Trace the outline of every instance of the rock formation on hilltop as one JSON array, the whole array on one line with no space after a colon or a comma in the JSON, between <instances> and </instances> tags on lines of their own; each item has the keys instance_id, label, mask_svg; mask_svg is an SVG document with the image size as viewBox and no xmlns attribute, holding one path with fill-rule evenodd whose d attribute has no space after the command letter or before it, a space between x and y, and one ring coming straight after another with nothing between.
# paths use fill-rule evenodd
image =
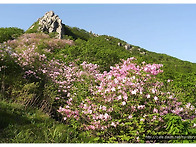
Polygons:
<instances>
[{"instance_id":1,"label":"rock formation on hilltop","mask_svg":"<svg viewBox=\"0 0 196 147\"><path fill-rule=\"evenodd\" d=\"M50 11L46 13L43 17L39 19L39 27L38 29L43 32L45 32L45 31L50 33L53 32L57 32L58 34L58 38L60 38L61 39L64 33L64 28L62 22L62 20L56 15L55 15L53 11Z\"/></svg>"},{"instance_id":2,"label":"rock formation on hilltop","mask_svg":"<svg viewBox=\"0 0 196 147\"><path fill-rule=\"evenodd\" d=\"M64 34L65 34L65 30L63 26L65 24L63 24L61 19L57 16L59 15L55 15L53 11L50 11L48 12L42 17L38 19L38 26L37 31L46 32L50 33L53 32L57 32L58 34L57 38L58 37L60 39L62 39ZM35 24L33 25L28 29L30 30L34 28L35 28Z\"/></svg>"},{"instance_id":3,"label":"rock formation on hilltop","mask_svg":"<svg viewBox=\"0 0 196 147\"><path fill-rule=\"evenodd\" d=\"M46 12L44 16L40 18L35 22L33 24L29 29L27 29L25 33L36 33L41 32L50 33L54 32L56 33L50 35L52 36L60 39L67 38L65 37L72 39L78 39L87 40L92 37L99 37L99 35L91 32L92 33L87 32L86 30L75 27L71 27L62 23L62 20L57 16L59 15L55 15L53 11L48 11L50 12Z\"/></svg>"}]
</instances>

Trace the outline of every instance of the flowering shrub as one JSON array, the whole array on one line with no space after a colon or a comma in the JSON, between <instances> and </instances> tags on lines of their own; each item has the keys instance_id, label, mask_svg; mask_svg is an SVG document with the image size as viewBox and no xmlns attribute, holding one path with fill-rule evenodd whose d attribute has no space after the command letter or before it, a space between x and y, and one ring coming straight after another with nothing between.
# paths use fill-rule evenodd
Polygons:
<instances>
[{"instance_id":1,"label":"flowering shrub","mask_svg":"<svg viewBox=\"0 0 196 147\"><path fill-rule=\"evenodd\" d=\"M1 45L0 48L0 64L1 62L0 67L0 71L3 71L1 70L6 68L5 64L2 63L5 61L6 56L6 52L3 48L3 45Z\"/></svg>"},{"instance_id":2,"label":"flowering shrub","mask_svg":"<svg viewBox=\"0 0 196 147\"><path fill-rule=\"evenodd\" d=\"M58 39L51 39L49 35L42 33L31 33L29 34L24 34L21 36L16 40L8 40L7 42L8 46L12 47L13 48L18 48L18 50L20 50L28 47L29 46L35 45L37 46L42 45L44 44L47 49L52 50L56 48L63 48L66 44L71 45L73 45L74 44L72 40Z\"/></svg>"},{"instance_id":3,"label":"flowering shrub","mask_svg":"<svg viewBox=\"0 0 196 147\"><path fill-rule=\"evenodd\" d=\"M50 64L49 61L49 60L46 54L51 54L51 50L55 49L56 48L63 48L66 44L73 45L73 41L71 40L67 40L55 39L51 40L49 36L49 35L42 33L32 33L30 34L25 34L20 37L16 40L12 40L7 42L6 44L11 50L10 49L10 54L15 60L25 71L26 74L25 77L28 76L33 75L37 78L41 78L38 75L46 72L47 66L50 66L47 68L51 68L50 65L58 62L51 63L54 61L52 59ZM42 45L40 44L45 44L44 49L43 47L41 52L39 49L39 45ZM12 51L12 48L16 49L15 50L15 52Z\"/></svg>"},{"instance_id":4,"label":"flowering shrub","mask_svg":"<svg viewBox=\"0 0 196 147\"><path fill-rule=\"evenodd\" d=\"M59 39L52 39L48 40L45 40L42 42L48 46L46 47L52 51L55 49L59 49L64 47L66 43L67 44L70 45L74 45L74 42L71 40L67 40L63 39L65 40Z\"/></svg>"},{"instance_id":5,"label":"flowering shrub","mask_svg":"<svg viewBox=\"0 0 196 147\"><path fill-rule=\"evenodd\" d=\"M166 123L164 120L165 115L171 113L180 116L184 119L191 118L191 119L195 117L195 108L190 103L182 107L182 103L177 101L177 98L171 93L164 90L163 84L157 81L154 76L163 71L159 69L162 65L158 64L152 64L152 65L143 63L141 66L132 63L133 58L128 58L127 60L123 60L122 64L111 68L110 72L104 72L103 74L99 74L95 70L88 73L94 73L94 79L96 83L92 92L92 95L82 99L78 99L77 95L70 95L66 105L64 107L60 107L58 111L64 116L64 120L68 122L74 119L80 123L80 128L86 130L92 130L95 136L104 137L106 141L115 142L143 142L146 134L156 135L158 133L163 135Z\"/></svg>"},{"instance_id":6,"label":"flowering shrub","mask_svg":"<svg viewBox=\"0 0 196 147\"><path fill-rule=\"evenodd\" d=\"M63 64L59 63L59 61L55 59L49 59L47 55L48 54L52 54L49 49L61 48L67 44L71 44L74 42L70 40L64 40L54 39L54 43L51 43L51 39L48 35L40 33L38 34L33 33L31 34L25 34L20 37L16 40L9 41L3 44L1 44L0 57L1 58L0 65L0 69L1 71L6 68L9 64L9 69L6 70L6 72L1 78L3 81L5 78L5 74L8 73L13 73L16 72L16 69L13 69L12 65L14 64L16 68L22 67L20 68L24 71L20 73L26 80L27 83L23 83L24 85L23 84L24 87L28 83L34 82L38 82L39 84L40 85L36 88L40 88L44 91L39 90L41 91L37 94L38 99L45 99L39 95L43 95L42 92L44 93L45 88L44 88L50 81L51 80L54 82L58 83L57 79L54 78L53 75L56 74L61 71L61 67L64 70L69 68ZM40 51L38 47L43 42L47 44L49 48L44 48ZM13 90L16 91L19 89L13 89L13 86L10 86L9 91L10 94ZM13 78L8 77L8 74L6 78L11 80ZM10 83L6 83L7 87ZM65 73L61 75L64 77ZM71 83L67 81L66 79L66 82ZM51 100L46 100L49 101L53 101ZM15 83L17 82L15 79ZM55 87L55 85L51 87ZM6 86L2 86L0 87L4 87ZM22 85L19 86L22 87Z\"/></svg>"}]
</instances>

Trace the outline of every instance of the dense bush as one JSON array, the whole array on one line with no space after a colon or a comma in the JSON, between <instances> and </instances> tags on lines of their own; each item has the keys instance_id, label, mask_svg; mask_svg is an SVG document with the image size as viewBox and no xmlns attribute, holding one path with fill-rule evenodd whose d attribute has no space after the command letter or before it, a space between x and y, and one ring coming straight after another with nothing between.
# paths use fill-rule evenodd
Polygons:
<instances>
[{"instance_id":1,"label":"dense bush","mask_svg":"<svg viewBox=\"0 0 196 147\"><path fill-rule=\"evenodd\" d=\"M14 27L9 27L11 28L0 28L0 43L4 42L8 40L12 40L15 39L24 33L24 30Z\"/></svg>"}]
</instances>

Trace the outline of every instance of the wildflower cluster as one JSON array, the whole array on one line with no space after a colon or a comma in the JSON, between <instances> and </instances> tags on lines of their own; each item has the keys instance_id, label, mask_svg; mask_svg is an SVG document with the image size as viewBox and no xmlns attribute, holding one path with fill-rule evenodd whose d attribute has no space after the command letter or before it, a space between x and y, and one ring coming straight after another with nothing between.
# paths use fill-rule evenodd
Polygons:
<instances>
[{"instance_id":1,"label":"wildflower cluster","mask_svg":"<svg viewBox=\"0 0 196 147\"><path fill-rule=\"evenodd\" d=\"M195 113L195 108L191 104L187 104L186 107L182 106L182 103L177 101L177 100L173 94L164 90L163 83L157 81L155 77L158 73L163 72L160 68L163 65L157 64L152 65L143 63L144 64L140 66L132 63L133 58L128 58L127 60L123 60L123 63L114 67L113 66L109 72L103 72L103 74L93 71L95 73L94 79L96 82L92 96L87 97L80 101L75 97L71 96L66 105L58 110L64 117L64 120L68 121L74 119L81 122L81 127L85 130L90 130L103 131L106 129L114 129L110 136L117 134L121 131L129 132L129 137L128 142L139 142L138 137L141 137L146 131L151 132L155 130L159 131L164 128L165 123L164 120L164 116L169 113L172 113L180 116L184 119L191 118L195 118L195 115L189 116L190 112Z\"/></svg>"},{"instance_id":2,"label":"wildflower cluster","mask_svg":"<svg viewBox=\"0 0 196 147\"><path fill-rule=\"evenodd\" d=\"M28 77L33 76L38 79L40 79L42 74L45 74L47 70L51 71L52 72L51 66L56 66L53 64L59 64L57 60L52 59L54 60L49 61L46 54L49 53L51 54L51 49L58 48L60 48L66 45L66 44L73 45L73 41L71 40L63 40L57 39L51 40L49 36L49 35L42 33L33 33L29 34L24 34L16 40L8 40L6 43L7 49L10 48L9 53L15 60L15 62L21 66L25 72L24 78ZM44 42L47 46L41 51L38 50L38 46ZM11 49L14 48L14 51Z\"/></svg>"},{"instance_id":3,"label":"wildflower cluster","mask_svg":"<svg viewBox=\"0 0 196 147\"><path fill-rule=\"evenodd\" d=\"M2 71L2 70L7 68L7 65L6 65L8 61L10 56L12 53L12 48L6 45L6 43L2 43L1 45L0 43L0 71Z\"/></svg>"},{"instance_id":4,"label":"wildflower cluster","mask_svg":"<svg viewBox=\"0 0 196 147\"><path fill-rule=\"evenodd\" d=\"M24 34L17 39L13 40L8 40L6 44L11 47L19 50L26 48L29 46L35 45L38 46L42 44L42 45L46 45L44 47L49 50L51 51L55 49L56 48L62 48L66 45L64 44L72 45L75 43L71 40L59 39L51 39L49 36L49 35L42 33L32 33L30 34Z\"/></svg>"},{"instance_id":5,"label":"wildflower cluster","mask_svg":"<svg viewBox=\"0 0 196 147\"><path fill-rule=\"evenodd\" d=\"M37 79L48 78L53 81L56 86L57 84L57 90L59 95L55 98L58 99L64 99L68 97L70 97L70 91L71 91L75 81L82 82L84 83L85 81L82 77L87 74L85 73L90 73L95 75L96 73L92 72L99 66L92 64L88 64L85 62L81 64L82 71L80 67L73 63L68 64L60 62L60 61L54 58L50 59L48 58L46 54L49 53L51 54L53 49L60 48L66 45L66 44L73 45L73 41L71 40L66 40L56 39L50 40L48 35L42 33L38 34L33 33L31 34L25 34L18 39L16 40L9 41L5 43L5 53L1 54L2 58L0 59L3 60L3 56L8 52L9 54L14 60L18 65L20 65L25 73L24 78L32 78L32 77ZM46 48L42 50L44 51L39 52L38 48L41 42L42 43L44 42ZM15 49L13 52L13 48ZM77 88L76 86L75 89Z\"/></svg>"}]
</instances>

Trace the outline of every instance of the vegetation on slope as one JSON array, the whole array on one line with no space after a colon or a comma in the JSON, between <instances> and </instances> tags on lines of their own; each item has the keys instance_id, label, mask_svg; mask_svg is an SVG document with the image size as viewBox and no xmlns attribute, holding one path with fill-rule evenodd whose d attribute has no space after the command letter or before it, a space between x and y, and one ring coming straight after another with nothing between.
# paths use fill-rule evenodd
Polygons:
<instances>
[{"instance_id":1,"label":"vegetation on slope","mask_svg":"<svg viewBox=\"0 0 196 147\"><path fill-rule=\"evenodd\" d=\"M93 142L93 139L84 132L78 132L75 127L74 129L71 125L65 125L61 122L58 122L52 119L46 114L35 108L30 108L32 107L25 108L22 104L12 103L2 100L0 102L0 143L80 143L84 143Z\"/></svg>"},{"instance_id":2,"label":"vegetation on slope","mask_svg":"<svg viewBox=\"0 0 196 147\"><path fill-rule=\"evenodd\" d=\"M71 98L73 98L76 106L88 98L96 105L101 101L103 97L92 94L93 86L99 86L99 82L93 78L98 73L100 74L112 72L111 66L120 65L121 59L125 60L130 57L134 57L138 60L131 61L135 64L142 67L141 63L144 61L148 64L163 64L162 68L164 72L156 76L157 81L162 82L166 86L164 90L174 94L181 103L179 107L194 107L196 103L195 87L196 79L196 64L179 60L167 55L154 53L133 45L131 51L125 50L123 46L118 46L119 42L124 45L127 43L114 37L104 35L100 36L95 36L81 29L65 26L67 29L67 34L63 40L51 38L56 35L29 32L14 40L8 41L0 46L0 82L1 90L0 113L3 119L0 119L2 130L0 142L36 142L32 140L39 142L132 142L144 142L145 135L140 135L145 132L152 133L151 135L169 134L176 135L195 135L195 125L196 123L194 117L190 120L182 121L183 116L169 114L163 119L167 122L167 129L156 122L148 127L138 122L140 116L134 112L133 123L134 129L130 127L130 122L114 113L112 114L115 121L118 120L125 123L129 127L121 125L117 128L109 128L105 132L100 130L96 133L91 125L89 130L82 130L81 125L88 124L86 117L81 119L83 121L75 121L77 115L66 121L67 117L64 113L61 114L56 110L61 111L60 106L69 109L65 106L70 103ZM133 98L143 107L144 97L138 95ZM146 108L146 113L149 117L151 107L157 107L153 103L149 108ZM125 111L116 102L113 108ZM64 124L60 124L49 118L49 116L59 121L64 120ZM164 142L183 142L183 140L167 140ZM69 133L64 133L65 129L74 134L69 139ZM135 139L138 129L141 140ZM75 107L71 107L74 114L78 113ZM2 99L15 102L11 104L1 100ZM23 121L16 119L20 115L23 117ZM129 71L132 74L140 80L144 77L138 77ZM26 107L31 107L31 110L26 111ZM187 140L184 142L193 142L193 140ZM151 130L155 126L155 133ZM50 115L45 117L44 112ZM163 111L156 108L155 111ZM167 97L161 96L162 100ZM125 90L124 93L131 94ZM151 86L142 88L148 89ZM156 140L158 143L163 141ZM108 84L106 80L106 89ZM192 113L188 112L191 117ZM131 134L128 130L132 130ZM112 131L110 134L106 132ZM90 135L85 139L86 135ZM156 125L160 126L157 129ZM40 118L44 115L43 119Z\"/></svg>"},{"instance_id":3,"label":"vegetation on slope","mask_svg":"<svg viewBox=\"0 0 196 147\"><path fill-rule=\"evenodd\" d=\"M24 33L24 30L14 27L10 27L8 28L0 28L0 43L4 42L5 41L15 39Z\"/></svg>"},{"instance_id":4,"label":"vegetation on slope","mask_svg":"<svg viewBox=\"0 0 196 147\"><path fill-rule=\"evenodd\" d=\"M91 34L88 32L86 30L75 27L71 27L67 25L64 25L65 33L65 34L64 38L68 38L73 40L80 39L87 41L89 39L95 36L92 35L94 34Z\"/></svg>"}]
</instances>

